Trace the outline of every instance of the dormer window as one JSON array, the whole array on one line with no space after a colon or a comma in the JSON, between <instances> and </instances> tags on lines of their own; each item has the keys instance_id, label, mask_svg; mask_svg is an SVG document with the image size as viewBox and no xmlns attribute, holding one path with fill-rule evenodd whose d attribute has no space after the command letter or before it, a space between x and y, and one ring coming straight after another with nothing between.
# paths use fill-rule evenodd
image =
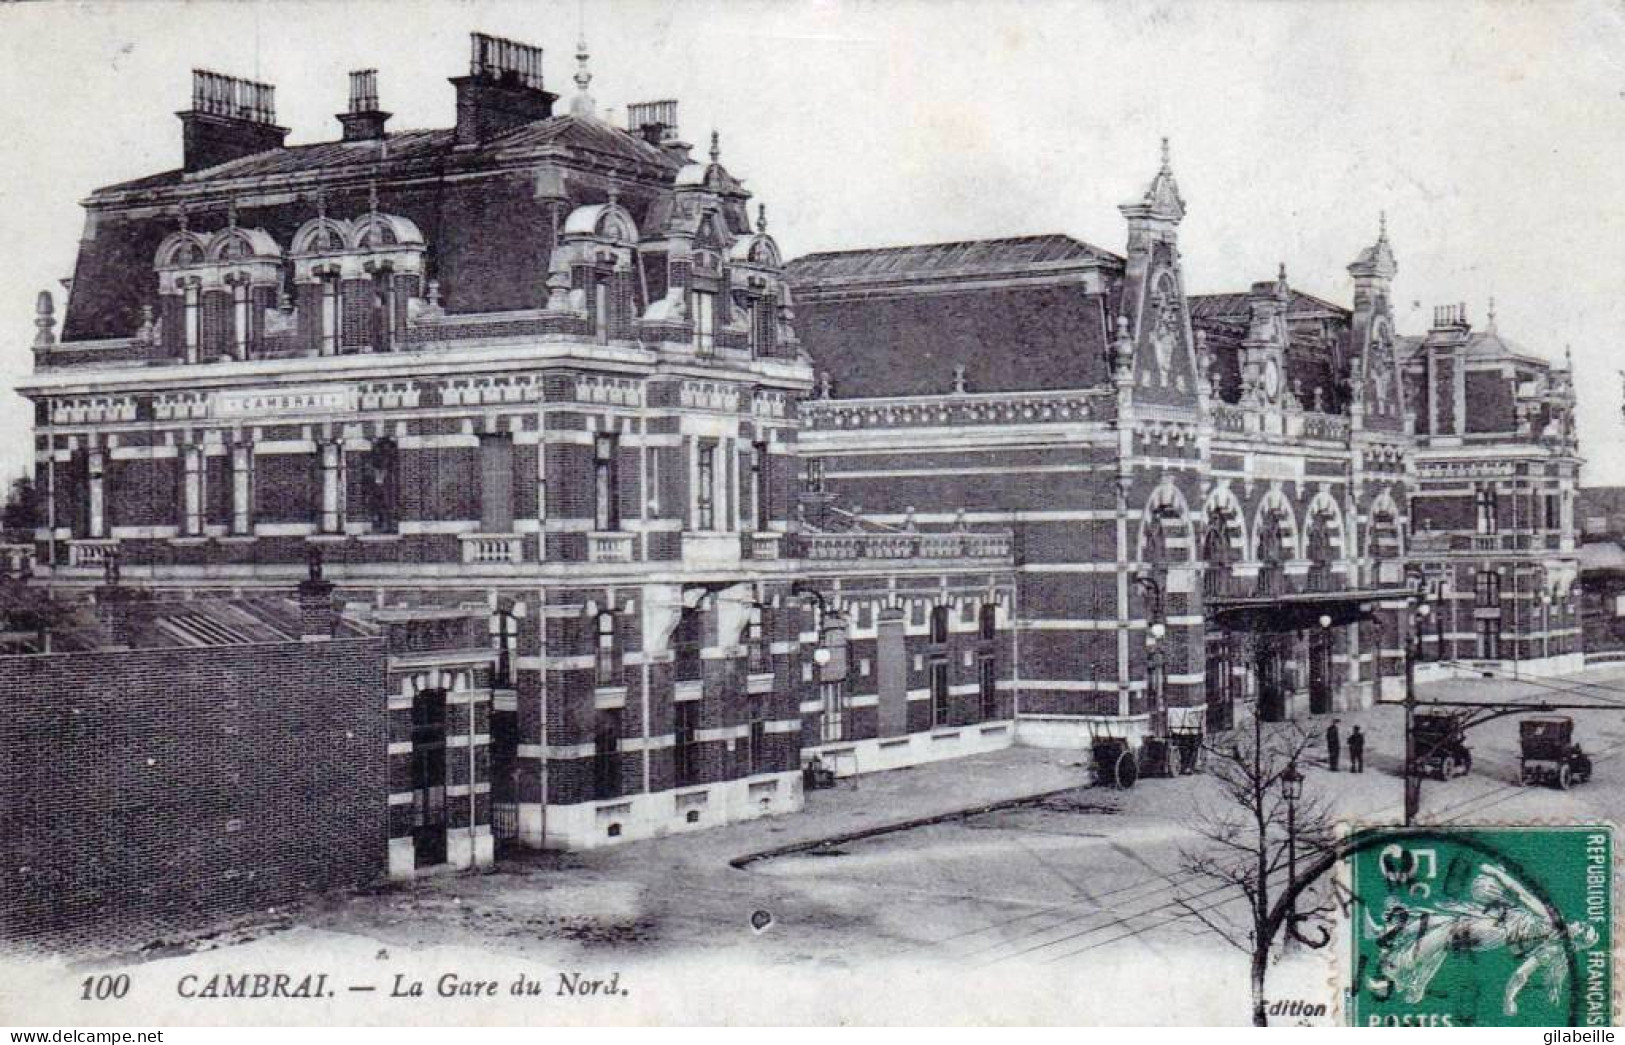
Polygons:
<instances>
[{"instance_id":1,"label":"dormer window","mask_svg":"<svg viewBox=\"0 0 1625 1045\"><path fill-rule=\"evenodd\" d=\"M372 273L373 309L372 325L374 350L378 352L389 352L394 350L397 333L394 279L393 268L386 265L376 268Z\"/></svg>"}]
</instances>

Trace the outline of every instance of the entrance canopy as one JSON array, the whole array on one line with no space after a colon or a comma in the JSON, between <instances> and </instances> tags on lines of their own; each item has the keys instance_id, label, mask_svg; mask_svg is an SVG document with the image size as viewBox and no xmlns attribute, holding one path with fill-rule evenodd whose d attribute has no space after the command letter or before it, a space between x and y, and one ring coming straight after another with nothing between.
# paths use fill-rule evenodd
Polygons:
<instances>
[{"instance_id":1,"label":"entrance canopy","mask_svg":"<svg viewBox=\"0 0 1625 1045\"><path fill-rule=\"evenodd\" d=\"M1248 596L1218 596L1207 599L1208 624L1230 632L1255 633L1284 633L1320 627L1320 617L1328 617L1333 627L1371 619L1379 603L1403 600L1416 595L1414 589L1402 586Z\"/></svg>"}]
</instances>

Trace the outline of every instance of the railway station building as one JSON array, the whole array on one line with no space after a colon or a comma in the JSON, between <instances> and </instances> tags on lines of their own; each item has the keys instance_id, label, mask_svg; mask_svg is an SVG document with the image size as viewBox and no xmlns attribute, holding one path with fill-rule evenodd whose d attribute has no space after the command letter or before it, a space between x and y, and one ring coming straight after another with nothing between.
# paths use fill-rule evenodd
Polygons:
<instances>
[{"instance_id":1,"label":"railway station building","mask_svg":"<svg viewBox=\"0 0 1625 1045\"><path fill-rule=\"evenodd\" d=\"M1557 663L1574 653L1572 497L1578 469L1568 373L1449 313L1424 335L1401 335L1390 302L1397 266L1385 229L1349 265L1350 305L1300 291L1282 272L1237 280L1235 293L1191 295L1178 244L1186 206L1168 158L1125 207L1120 253L1061 235L782 257L764 209L725 164L723 140L685 141L674 100L633 104L617 126L595 105L584 45L568 103L545 86L540 48L474 33L467 72L452 79L454 126L395 131L371 70L355 71L333 140L288 145L269 85L197 71L176 169L93 191L66 304L40 296L29 379L42 519L31 543L5 553L40 586L93 598L110 573L166 602L287 596L318 573L342 619L396 634L376 699L400 721L388 740L389 873L486 864L504 846L584 848L799 809L807 761L855 774L1022 743L1082 746L1104 731L1131 741L1229 729L1244 702L1271 719L1323 714L1396 695L1418 605L1449 604L1425 638L1434 659ZM1493 542L1482 541L1481 490L1494 490ZM1477 587L1486 570L1502 577L1492 608Z\"/></svg>"}]
</instances>

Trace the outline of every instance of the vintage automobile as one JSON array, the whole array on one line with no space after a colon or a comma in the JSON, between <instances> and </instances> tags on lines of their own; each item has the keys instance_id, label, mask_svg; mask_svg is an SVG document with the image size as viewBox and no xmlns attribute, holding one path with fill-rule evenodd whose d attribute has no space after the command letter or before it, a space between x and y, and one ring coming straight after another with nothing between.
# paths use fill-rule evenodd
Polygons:
<instances>
[{"instance_id":1,"label":"vintage automobile","mask_svg":"<svg viewBox=\"0 0 1625 1045\"><path fill-rule=\"evenodd\" d=\"M1440 780L1465 775L1472 769L1472 754L1465 744L1461 712L1438 710L1418 710L1414 716L1412 728L1414 756L1417 774L1433 776Z\"/></svg>"},{"instance_id":2,"label":"vintage automobile","mask_svg":"<svg viewBox=\"0 0 1625 1045\"><path fill-rule=\"evenodd\" d=\"M1592 761L1573 740L1573 721L1566 716L1544 715L1521 720L1520 725L1521 760L1521 784L1550 784L1565 790L1574 782L1585 783L1592 774Z\"/></svg>"}]
</instances>

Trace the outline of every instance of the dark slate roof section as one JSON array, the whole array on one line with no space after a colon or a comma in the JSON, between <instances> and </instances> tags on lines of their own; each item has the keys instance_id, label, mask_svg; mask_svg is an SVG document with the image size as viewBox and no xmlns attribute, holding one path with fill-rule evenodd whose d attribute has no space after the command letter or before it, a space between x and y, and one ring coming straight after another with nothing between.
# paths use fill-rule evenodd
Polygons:
<instances>
[{"instance_id":1,"label":"dark slate roof section","mask_svg":"<svg viewBox=\"0 0 1625 1045\"><path fill-rule=\"evenodd\" d=\"M1052 234L1015 238L816 253L793 260L787 268L790 282L814 292L822 285L830 283L906 281L925 278L941 279L955 276L1018 273L1023 270L1063 268L1083 264L1103 263L1114 266L1122 264L1121 256L1064 235Z\"/></svg>"},{"instance_id":2,"label":"dark slate roof section","mask_svg":"<svg viewBox=\"0 0 1625 1045\"><path fill-rule=\"evenodd\" d=\"M241 178L261 178L350 169L363 172L379 171L380 178L421 161L433 161L453 156L474 158L501 153L544 151L554 147L593 152L613 161L627 161L673 170L681 164L672 153L601 121L563 114L517 127L480 145L477 149L457 150L454 129L405 130L391 133L382 141L332 141L290 146L250 155L183 176L178 170L104 187L93 192L92 197L179 184L200 185Z\"/></svg>"},{"instance_id":3,"label":"dark slate roof section","mask_svg":"<svg viewBox=\"0 0 1625 1045\"><path fill-rule=\"evenodd\" d=\"M1248 292L1190 295L1187 300L1193 322L1214 321L1239 323L1245 325L1249 321ZM1287 313L1289 317L1326 314L1347 319L1353 315L1349 309L1295 289L1291 289Z\"/></svg>"},{"instance_id":4,"label":"dark slate roof section","mask_svg":"<svg viewBox=\"0 0 1625 1045\"><path fill-rule=\"evenodd\" d=\"M61 332L64 341L128 337L140 326L142 305L156 304L153 259L160 242L178 226L171 207L153 208L154 198L186 198L192 229L210 230L224 226L228 199L238 198L241 226L264 229L286 249L298 227L315 215L315 186L323 184L329 215L351 219L367 210L369 187L376 181L380 209L413 219L429 243L429 277L438 280L445 305L452 314L540 307L545 297L545 278L553 245L550 202L538 196L534 167L504 162L510 157L559 155L561 168L636 170L641 184L626 184L619 198L642 227L663 183L669 185L680 158L629 133L592 119L559 116L518 127L473 149L457 150L452 130L404 131L391 135L384 149L376 142L330 142L266 151L185 176L176 171L101 189L89 201L96 211L91 236L81 243ZM564 179L570 205L602 202L606 193L590 179ZM277 188L284 201L262 206L253 197L269 190L264 181L280 178L292 183L290 192ZM486 172L479 178L450 177L472 171Z\"/></svg>"},{"instance_id":5,"label":"dark slate roof section","mask_svg":"<svg viewBox=\"0 0 1625 1045\"><path fill-rule=\"evenodd\" d=\"M929 395L952 392L955 366L965 366L967 390L977 392L1077 389L1100 386L1110 378L1106 362L1106 304L1101 295L1088 294L1080 286L1050 285L970 288L950 293L888 295L865 298L798 298L797 330L817 369L830 374L836 398Z\"/></svg>"}]
</instances>

